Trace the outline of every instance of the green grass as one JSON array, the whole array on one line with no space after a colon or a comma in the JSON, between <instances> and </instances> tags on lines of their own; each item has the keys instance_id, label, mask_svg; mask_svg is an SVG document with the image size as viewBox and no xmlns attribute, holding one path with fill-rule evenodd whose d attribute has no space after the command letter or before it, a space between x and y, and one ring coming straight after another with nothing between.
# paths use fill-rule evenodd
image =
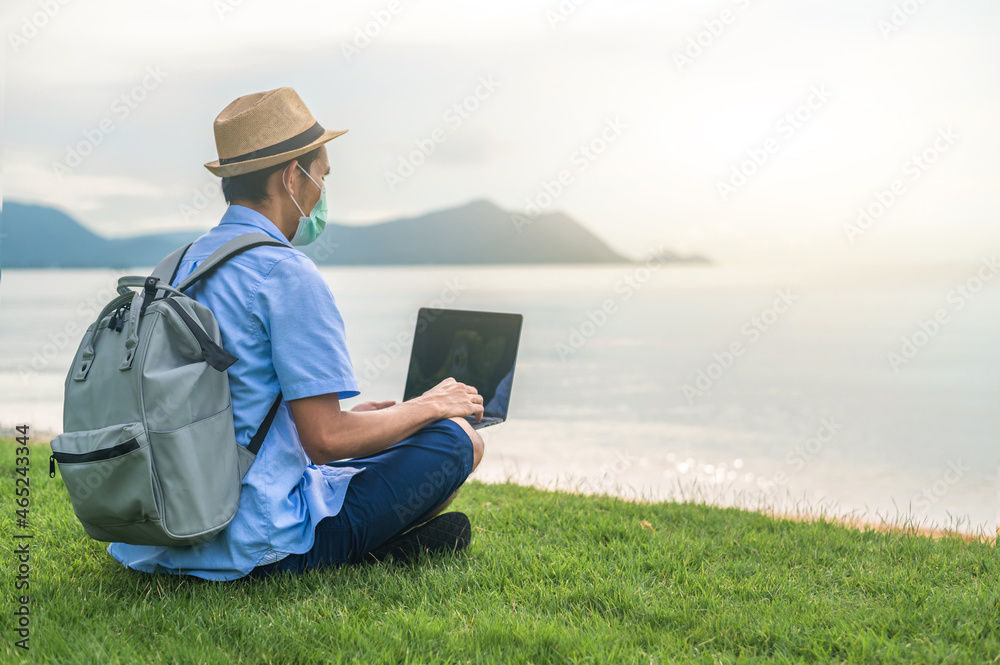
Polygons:
<instances>
[{"instance_id":1,"label":"green grass","mask_svg":"<svg viewBox=\"0 0 1000 665\"><path fill-rule=\"evenodd\" d=\"M105 553L105 545L88 539L74 517L62 481L48 478L48 446L34 446L31 454L32 544L30 653L15 648L11 622L14 587L14 444L8 440L0 444L4 562L0 577L5 599L1 661L117 663L313 663L317 662L430 663L907 662L985 663L1000 657L1000 561L994 548L985 543L851 529L825 522L807 523L774 519L755 513L688 503L639 504L605 497L587 497L507 484L467 483L451 507L468 513L473 525L473 543L459 556L431 556L414 565L333 568L258 582L217 583L127 571Z\"/></svg>"}]
</instances>

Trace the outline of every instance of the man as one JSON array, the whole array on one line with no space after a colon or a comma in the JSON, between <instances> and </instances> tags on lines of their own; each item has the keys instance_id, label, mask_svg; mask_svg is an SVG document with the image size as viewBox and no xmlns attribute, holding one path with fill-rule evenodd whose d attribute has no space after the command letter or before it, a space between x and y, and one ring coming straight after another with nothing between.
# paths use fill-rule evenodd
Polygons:
<instances>
[{"instance_id":1,"label":"man","mask_svg":"<svg viewBox=\"0 0 1000 665\"><path fill-rule=\"evenodd\" d=\"M256 459L244 479L237 515L214 540L189 548L111 544L108 552L126 566L142 571L187 574L217 581L384 558L390 551L399 558L420 549L461 549L468 541L471 527L462 513L440 514L481 459L485 445L464 417L483 418L482 398L474 388L448 378L420 397L398 404L393 401L367 402L343 412L340 401L360 394L346 344L344 325L332 293L312 261L293 247L314 241L325 225L326 206L323 179L330 171L325 144L346 131L323 130L291 87L240 97L222 111L213 125L220 159L204 166L222 178L222 190L229 207L218 225L192 243L171 281L176 286L223 243L245 233L266 233L289 247L256 247L229 260L210 278L192 286L187 294L211 308L219 324L224 348L241 360L228 369L237 442L246 446L280 391L284 397Z\"/></svg>"}]
</instances>

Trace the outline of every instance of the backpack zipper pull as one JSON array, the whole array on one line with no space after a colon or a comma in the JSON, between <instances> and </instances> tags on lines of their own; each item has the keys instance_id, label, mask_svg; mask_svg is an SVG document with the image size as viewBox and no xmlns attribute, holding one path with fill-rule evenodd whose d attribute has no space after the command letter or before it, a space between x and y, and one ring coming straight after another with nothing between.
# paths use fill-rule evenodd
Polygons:
<instances>
[{"instance_id":1,"label":"backpack zipper pull","mask_svg":"<svg viewBox=\"0 0 1000 665\"><path fill-rule=\"evenodd\" d=\"M120 332L123 330L125 322L125 313L130 310L130 303L126 303L120 308L118 312L118 316L116 322L116 332Z\"/></svg>"},{"instance_id":2,"label":"backpack zipper pull","mask_svg":"<svg viewBox=\"0 0 1000 665\"><path fill-rule=\"evenodd\" d=\"M114 310L110 319L109 318L108 331L122 332L124 321L124 312L125 306L123 305Z\"/></svg>"},{"instance_id":3,"label":"backpack zipper pull","mask_svg":"<svg viewBox=\"0 0 1000 665\"><path fill-rule=\"evenodd\" d=\"M56 469L54 454L51 454L49 460L49 474L50 478L55 478L55 467Z\"/></svg>"}]
</instances>

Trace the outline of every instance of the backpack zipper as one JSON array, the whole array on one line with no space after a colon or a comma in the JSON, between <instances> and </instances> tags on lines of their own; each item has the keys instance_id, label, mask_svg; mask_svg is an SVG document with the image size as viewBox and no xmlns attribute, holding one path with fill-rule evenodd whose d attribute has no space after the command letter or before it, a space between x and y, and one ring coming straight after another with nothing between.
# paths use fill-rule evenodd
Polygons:
<instances>
[{"instance_id":1,"label":"backpack zipper","mask_svg":"<svg viewBox=\"0 0 1000 665\"><path fill-rule=\"evenodd\" d=\"M121 332L123 329L125 321L125 313L129 311L131 303L127 302L114 311L110 320L109 321L108 329L117 332Z\"/></svg>"},{"instance_id":2,"label":"backpack zipper","mask_svg":"<svg viewBox=\"0 0 1000 665\"><path fill-rule=\"evenodd\" d=\"M106 460L132 452L140 447L137 437L107 449L93 451L85 453L75 453L53 452L50 458L50 477L54 477L55 473L55 463L58 462L61 464L68 463L72 464Z\"/></svg>"}]
</instances>

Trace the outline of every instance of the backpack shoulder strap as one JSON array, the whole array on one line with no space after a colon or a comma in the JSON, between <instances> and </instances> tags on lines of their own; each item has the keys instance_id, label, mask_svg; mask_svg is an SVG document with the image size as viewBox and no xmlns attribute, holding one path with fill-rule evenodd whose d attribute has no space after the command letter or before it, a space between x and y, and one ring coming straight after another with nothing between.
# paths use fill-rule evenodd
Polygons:
<instances>
[{"instance_id":1,"label":"backpack shoulder strap","mask_svg":"<svg viewBox=\"0 0 1000 665\"><path fill-rule=\"evenodd\" d=\"M154 269L150 276L159 278L159 281L171 284L177 272L180 263L187 251L193 243L189 243L174 251L162 260Z\"/></svg>"},{"instance_id":2,"label":"backpack shoulder strap","mask_svg":"<svg viewBox=\"0 0 1000 665\"><path fill-rule=\"evenodd\" d=\"M199 265L177 288L182 291L209 275L226 261L254 247L265 246L292 247L288 244L281 242L266 234L260 233L252 233L239 236L221 246ZM283 394L279 391L264 420L254 434L247 448L253 455L257 454L283 400ZM177 250L163 260L154 271L154 276L159 277L170 269L170 278L171 282L182 257L190 245Z\"/></svg>"},{"instance_id":3,"label":"backpack shoulder strap","mask_svg":"<svg viewBox=\"0 0 1000 665\"><path fill-rule=\"evenodd\" d=\"M265 246L292 247L287 243L281 242L268 235L261 233L243 234L227 242L214 252L206 259L184 280L176 287L183 291L213 272L226 261L254 247Z\"/></svg>"},{"instance_id":4,"label":"backpack shoulder strap","mask_svg":"<svg viewBox=\"0 0 1000 665\"><path fill-rule=\"evenodd\" d=\"M250 452L257 455L275 417L283 398L282 392L280 391L272 404L265 418L253 436L247 447Z\"/></svg>"}]
</instances>

